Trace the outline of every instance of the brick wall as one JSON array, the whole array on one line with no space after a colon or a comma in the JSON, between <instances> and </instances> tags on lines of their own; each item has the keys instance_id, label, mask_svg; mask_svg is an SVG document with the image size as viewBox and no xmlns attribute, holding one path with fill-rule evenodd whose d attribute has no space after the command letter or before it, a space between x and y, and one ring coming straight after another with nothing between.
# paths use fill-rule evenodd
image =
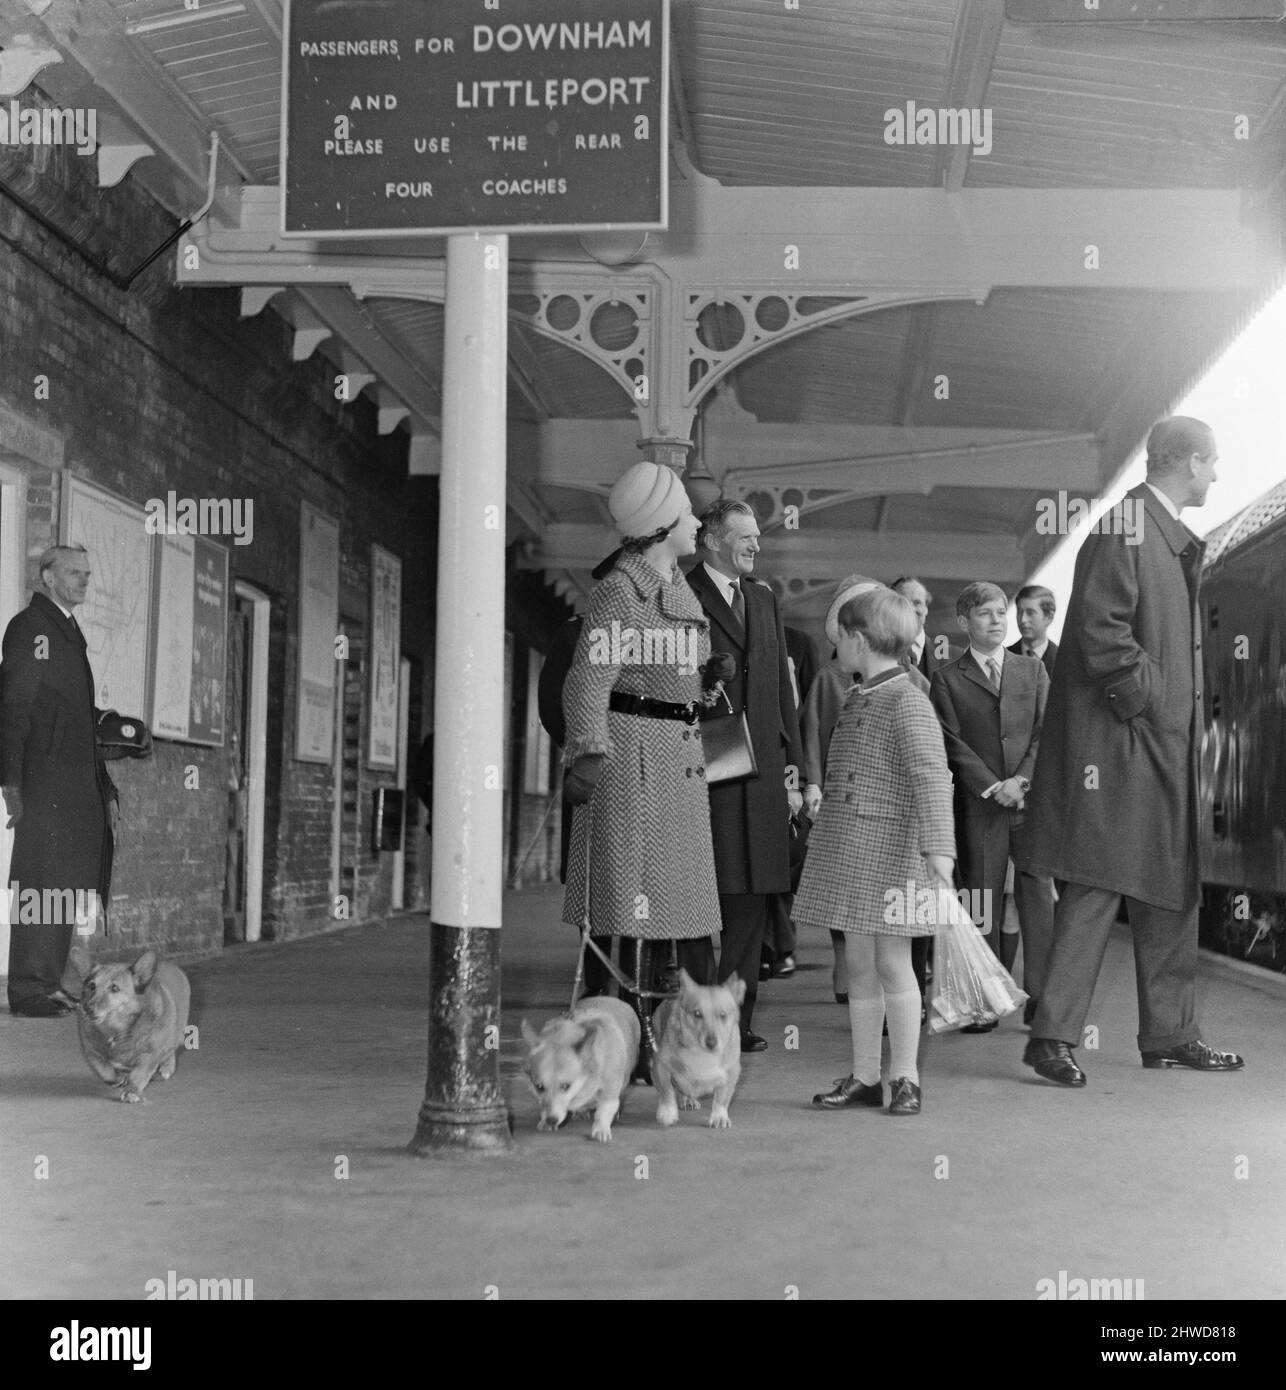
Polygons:
<instances>
[{"instance_id":1,"label":"brick wall","mask_svg":"<svg viewBox=\"0 0 1286 1390\"><path fill-rule=\"evenodd\" d=\"M372 541L403 557L404 649L431 673L433 578L436 568L436 484L406 477L406 436L379 437L371 403L340 404L333 398L333 369L320 357L291 364L291 329L270 308L252 319L240 318L238 291L180 290L172 285L173 251L165 253L127 291L119 281L174 230L173 220L130 178L114 189L96 189L92 161L63 148L0 148L0 404L62 437L64 467L141 505L150 497L228 497L254 500L252 544L230 546L231 580L248 580L271 598L264 935L282 937L322 928L330 920L331 768L294 761L300 503L307 500L341 521L341 585L364 621ZM151 761L112 763L123 805L107 948L152 941L189 954L222 949L229 752L158 740ZM354 917L388 910L392 857L369 852L370 790L394 776L365 767L365 672L358 662L347 674L353 728L361 732L350 773L352 800L343 861L354 868ZM27 469L26 543L29 585L36 583L35 560L56 535L62 476L56 468Z\"/></svg>"}]
</instances>

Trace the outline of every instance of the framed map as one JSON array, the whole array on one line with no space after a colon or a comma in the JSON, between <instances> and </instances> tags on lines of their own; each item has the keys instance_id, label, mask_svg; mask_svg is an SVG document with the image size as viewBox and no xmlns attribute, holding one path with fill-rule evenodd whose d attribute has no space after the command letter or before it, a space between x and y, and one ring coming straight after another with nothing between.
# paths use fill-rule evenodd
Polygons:
<instances>
[{"instance_id":1,"label":"framed map","mask_svg":"<svg viewBox=\"0 0 1286 1390\"><path fill-rule=\"evenodd\" d=\"M156 649L153 685L152 731L155 736L221 747L225 738L227 631L229 604L229 560L227 548L197 535L159 535L156 594Z\"/></svg>"},{"instance_id":2,"label":"framed map","mask_svg":"<svg viewBox=\"0 0 1286 1390\"><path fill-rule=\"evenodd\" d=\"M295 756L297 760L330 764L334 754L335 717L336 639L338 634L339 564L339 523L305 501L301 505L301 521L298 673Z\"/></svg>"},{"instance_id":3,"label":"framed map","mask_svg":"<svg viewBox=\"0 0 1286 1390\"><path fill-rule=\"evenodd\" d=\"M368 766L395 770L397 765L402 571L401 559L374 543L371 547L371 602Z\"/></svg>"},{"instance_id":4,"label":"framed map","mask_svg":"<svg viewBox=\"0 0 1286 1390\"><path fill-rule=\"evenodd\" d=\"M72 474L64 473L60 531L62 544L83 545L89 553L91 576L87 598L75 615L85 635L94 682L94 704L151 722L148 682L149 626L152 593L153 537L146 532L144 508L120 498Z\"/></svg>"}]
</instances>

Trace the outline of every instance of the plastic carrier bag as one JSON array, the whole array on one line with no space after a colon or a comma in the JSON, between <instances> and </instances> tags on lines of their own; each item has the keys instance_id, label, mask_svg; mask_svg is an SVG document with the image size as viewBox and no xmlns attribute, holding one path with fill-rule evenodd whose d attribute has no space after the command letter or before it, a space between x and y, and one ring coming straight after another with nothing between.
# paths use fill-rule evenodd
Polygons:
<instances>
[{"instance_id":1,"label":"plastic carrier bag","mask_svg":"<svg viewBox=\"0 0 1286 1390\"><path fill-rule=\"evenodd\" d=\"M937 1033L974 1024L991 1022L1021 1008L1028 996L1018 987L988 945L955 895L944 887L938 893L933 980L934 991L929 1016L929 1031Z\"/></svg>"}]
</instances>

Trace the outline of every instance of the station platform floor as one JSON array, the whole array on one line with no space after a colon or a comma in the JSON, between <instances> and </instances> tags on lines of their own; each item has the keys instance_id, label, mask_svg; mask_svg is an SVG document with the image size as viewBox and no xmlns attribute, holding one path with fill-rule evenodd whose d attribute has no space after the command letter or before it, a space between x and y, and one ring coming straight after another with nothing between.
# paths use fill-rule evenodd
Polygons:
<instances>
[{"instance_id":1,"label":"station platform floor","mask_svg":"<svg viewBox=\"0 0 1286 1390\"><path fill-rule=\"evenodd\" d=\"M427 918L413 914L286 943L239 947L189 967L200 1050L182 1054L175 1078L151 1084L146 1105L124 1106L89 1071L78 1051L75 1020L0 1019L0 1297L142 1299L150 1278L253 1279L253 1299L444 1299L725 1298L1036 1299L1043 1279L1134 1279L1146 1299L1279 1299L1286 1295L1286 981L1203 956L1201 991L1206 1039L1247 1056L1243 1073L1145 1072L1138 1062L1132 961L1124 928L1113 938L1093 1011L1101 1047L1079 1053L1090 1083L1075 1093L1042 1082L1019 1062L1025 1031L1013 1017L990 1035L926 1037L921 1052L924 1113L896 1120L881 1111L817 1112L809 1100L849 1070L848 1015L832 998L829 941L802 939L796 976L762 985L755 1023L771 1050L746 1059L729 1131L707 1129L708 1102L669 1131L656 1126L652 1091L632 1090L608 1146L589 1141L587 1120L537 1133L535 1103L520 1073L522 1017L538 1023L567 1007L576 934L558 921L562 890L545 885L506 897L502 1071L516 1122L512 1153L416 1161L407 1154L425 1081Z\"/></svg>"}]
</instances>

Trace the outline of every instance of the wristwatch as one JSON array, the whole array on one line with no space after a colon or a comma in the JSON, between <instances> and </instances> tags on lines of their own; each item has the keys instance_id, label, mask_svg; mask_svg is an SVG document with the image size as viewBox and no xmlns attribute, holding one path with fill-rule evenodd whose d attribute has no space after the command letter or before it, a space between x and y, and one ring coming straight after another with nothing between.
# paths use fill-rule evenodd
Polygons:
<instances>
[{"instance_id":1,"label":"wristwatch","mask_svg":"<svg viewBox=\"0 0 1286 1390\"><path fill-rule=\"evenodd\" d=\"M1030 791L1031 784L1029 779L1023 776L1016 776L1014 779L1020 787L1021 792L1025 795Z\"/></svg>"}]
</instances>

